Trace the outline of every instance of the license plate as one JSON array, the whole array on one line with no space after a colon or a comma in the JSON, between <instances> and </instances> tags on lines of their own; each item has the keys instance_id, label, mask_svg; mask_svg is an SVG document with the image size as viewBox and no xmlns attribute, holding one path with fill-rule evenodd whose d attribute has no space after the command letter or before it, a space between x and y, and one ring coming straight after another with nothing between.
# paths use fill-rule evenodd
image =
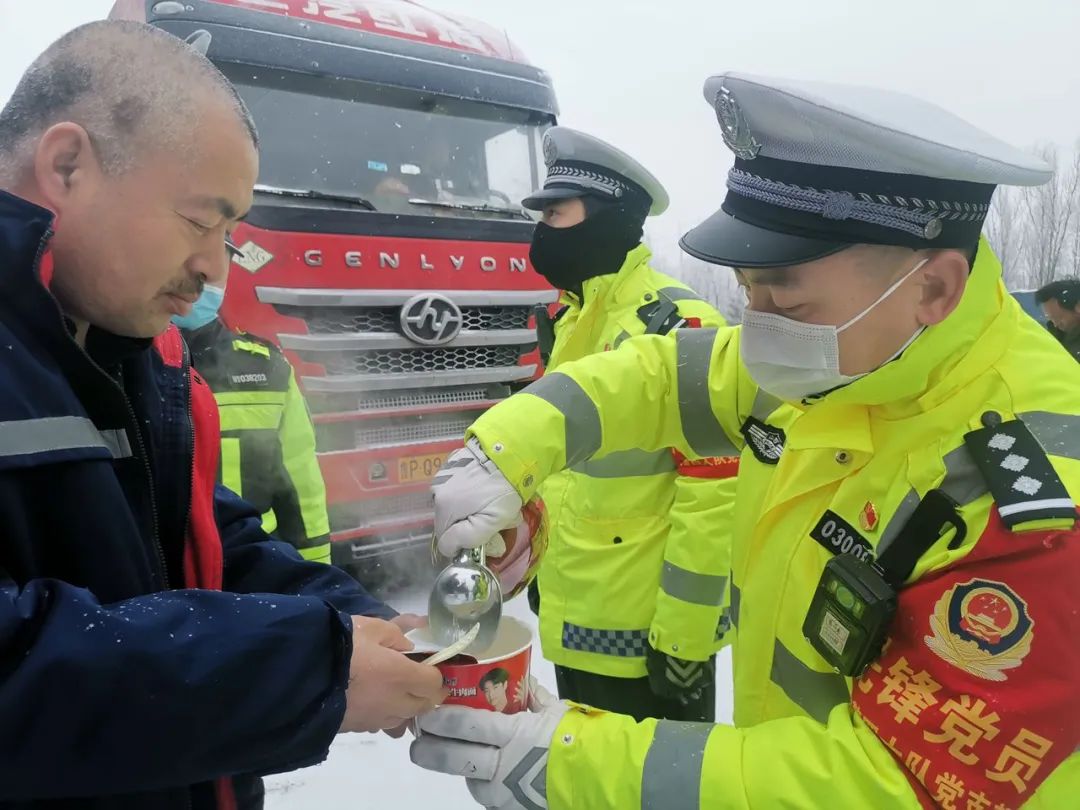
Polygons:
<instances>
[{"instance_id":1,"label":"license plate","mask_svg":"<svg viewBox=\"0 0 1080 810\"><path fill-rule=\"evenodd\" d=\"M431 480L445 462L446 454L431 454L401 458L399 462L399 473L398 477L399 483L410 483Z\"/></svg>"}]
</instances>

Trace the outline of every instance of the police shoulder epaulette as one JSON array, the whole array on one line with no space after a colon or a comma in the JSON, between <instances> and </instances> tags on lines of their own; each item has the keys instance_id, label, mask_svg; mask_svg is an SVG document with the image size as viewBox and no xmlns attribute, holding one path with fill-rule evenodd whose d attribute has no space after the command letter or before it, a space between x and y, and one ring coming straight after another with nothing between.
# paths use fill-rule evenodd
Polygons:
<instances>
[{"instance_id":1,"label":"police shoulder epaulette","mask_svg":"<svg viewBox=\"0 0 1080 810\"><path fill-rule=\"evenodd\" d=\"M655 299L637 309L637 316L645 326L645 335L665 335L680 325L684 320L679 313L677 304L668 297L658 294Z\"/></svg>"},{"instance_id":2,"label":"police shoulder epaulette","mask_svg":"<svg viewBox=\"0 0 1080 810\"><path fill-rule=\"evenodd\" d=\"M964 435L965 445L986 481L1004 524L1012 529L1033 521L1076 518L1076 506L1041 445L1022 420L1016 418L1004 422L996 412L990 411L982 415L983 427Z\"/></svg>"}]
</instances>

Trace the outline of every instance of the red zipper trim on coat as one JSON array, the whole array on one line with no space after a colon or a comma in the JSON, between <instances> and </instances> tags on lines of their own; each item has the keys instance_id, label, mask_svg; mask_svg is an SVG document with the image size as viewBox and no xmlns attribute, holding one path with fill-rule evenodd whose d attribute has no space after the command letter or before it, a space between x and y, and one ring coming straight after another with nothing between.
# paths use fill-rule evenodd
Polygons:
<instances>
[{"instance_id":1,"label":"red zipper trim on coat","mask_svg":"<svg viewBox=\"0 0 1080 810\"><path fill-rule=\"evenodd\" d=\"M190 363L184 342L175 326L170 326L167 332L155 339L155 346L165 363L188 375L189 384L188 408L189 426L190 493L185 525L184 578L186 587L220 591L223 583L223 551L213 512L214 485L220 449L220 429L217 408L209 389ZM214 791L218 810L238 810L231 778L223 777L214 782Z\"/></svg>"}]
</instances>

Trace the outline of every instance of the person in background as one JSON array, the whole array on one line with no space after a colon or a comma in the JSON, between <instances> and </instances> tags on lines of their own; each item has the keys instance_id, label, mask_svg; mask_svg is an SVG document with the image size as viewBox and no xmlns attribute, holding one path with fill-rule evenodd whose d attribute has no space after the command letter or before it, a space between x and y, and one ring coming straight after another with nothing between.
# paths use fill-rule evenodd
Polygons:
<instances>
[{"instance_id":1,"label":"person in background","mask_svg":"<svg viewBox=\"0 0 1080 810\"><path fill-rule=\"evenodd\" d=\"M1072 278L1058 280L1045 285L1036 292L1036 301L1041 307L1048 320L1051 331L1076 360L1080 361L1080 278Z\"/></svg>"},{"instance_id":2,"label":"person in background","mask_svg":"<svg viewBox=\"0 0 1080 810\"><path fill-rule=\"evenodd\" d=\"M728 530L738 459L733 453L724 458L710 458L715 448L704 442L694 448L702 457L689 458L665 448L654 452L632 451L600 462L572 459L569 469L549 478L540 491L550 519L550 542L531 595L538 608L543 654L554 663L560 697L633 716L691 720L712 720L715 712L715 654L724 642L728 614L723 610L730 559ZM724 325L717 311L686 285L653 269L650 251L642 242L645 218L665 211L669 197L660 182L638 162L614 146L587 134L560 125L545 132L543 146L548 173L542 186L521 202L524 207L543 213L533 235L530 258L535 270L561 292L561 307L551 319L545 308L537 308L538 340L547 371L541 386L557 397L567 384L560 372L563 366L588 355L618 350L640 335L674 335L675 331Z\"/></svg>"},{"instance_id":3,"label":"person in background","mask_svg":"<svg viewBox=\"0 0 1080 810\"><path fill-rule=\"evenodd\" d=\"M262 516L262 530L292 544L305 559L330 564L331 550L325 488L317 457L314 427L292 368L282 352L270 341L228 328L218 315L226 289L207 284L189 314L173 317L191 351L192 364L212 389L220 412L222 441L218 480L257 509Z\"/></svg>"}]
</instances>

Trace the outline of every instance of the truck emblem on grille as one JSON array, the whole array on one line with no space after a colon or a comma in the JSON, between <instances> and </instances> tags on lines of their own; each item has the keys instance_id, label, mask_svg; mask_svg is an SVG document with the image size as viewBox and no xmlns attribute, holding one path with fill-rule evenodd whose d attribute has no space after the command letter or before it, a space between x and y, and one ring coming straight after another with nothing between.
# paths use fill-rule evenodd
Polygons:
<instances>
[{"instance_id":1,"label":"truck emblem on grille","mask_svg":"<svg viewBox=\"0 0 1080 810\"><path fill-rule=\"evenodd\" d=\"M409 299L402 307L400 315L400 325L404 336L416 343L423 345L442 345L448 343L458 336L463 324L463 316L459 307L447 297L433 293L421 293Z\"/></svg>"}]
</instances>

